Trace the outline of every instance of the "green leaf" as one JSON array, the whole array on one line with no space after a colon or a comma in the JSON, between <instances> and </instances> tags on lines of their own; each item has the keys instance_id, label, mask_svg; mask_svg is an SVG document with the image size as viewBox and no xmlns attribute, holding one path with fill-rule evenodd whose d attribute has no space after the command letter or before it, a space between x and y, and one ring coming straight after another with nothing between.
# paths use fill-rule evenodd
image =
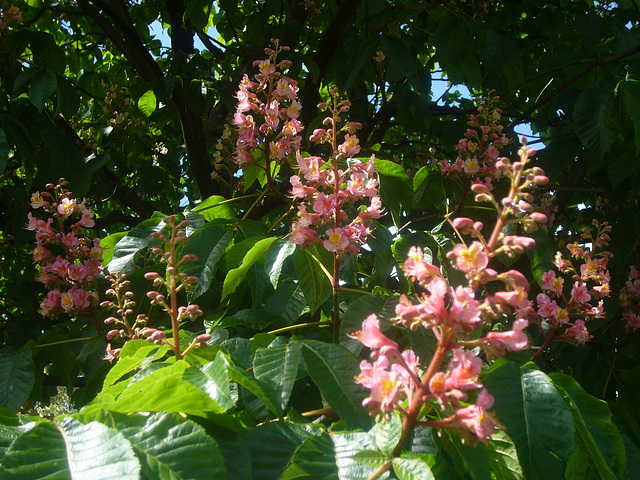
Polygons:
<instances>
[{"instance_id":1,"label":"green leaf","mask_svg":"<svg viewBox=\"0 0 640 480\"><path fill-rule=\"evenodd\" d=\"M274 415L281 418L283 414L283 410L281 407L281 401L280 397L274 388L268 383L260 381L245 371L230 364L228 368L229 375L231 379L240 385L245 388L263 402Z\"/></svg>"},{"instance_id":2,"label":"green leaf","mask_svg":"<svg viewBox=\"0 0 640 480\"><path fill-rule=\"evenodd\" d=\"M187 381L183 378L185 371L191 368L197 369L199 367L191 367L184 360L180 360L175 363L159 369L153 368L153 372L137 381L130 383L114 400L109 396L102 394L90 405L94 408L106 408L117 412L168 411L204 416L209 413L224 413L225 409L204 390L193 384L193 374L186 373Z\"/></svg>"},{"instance_id":3,"label":"green leaf","mask_svg":"<svg viewBox=\"0 0 640 480\"><path fill-rule=\"evenodd\" d=\"M221 218L233 221L236 219L236 213L231 203L221 203L228 199L224 197L216 195L213 195L208 197L193 210L193 212L201 213L207 222L211 221L217 218Z\"/></svg>"},{"instance_id":4,"label":"green leaf","mask_svg":"<svg viewBox=\"0 0 640 480\"><path fill-rule=\"evenodd\" d=\"M301 357L301 346L300 342L293 342L280 347L260 348L256 350L254 358L254 374L257 379L271 385L275 386L280 398L280 405L283 410L286 407L295 382Z\"/></svg>"},{"instance_id":5,"label":"green leaf","mask_svg":"<svg viewBox=\"0 0 640 480\"><path fill-rule=\"evenodd\" d=\"M140 223L118 242L114 248L112 261L107 265L107 270L110 272L130 273L135 267L135 255L142 249L150 245L159 245L160 241L152 238L151 234L162 230L165 225L160 214L155 214L152 218L144 221Z\"/></svg>"},{"instance_id":6,"label":"green leaf","mask_svg":"<svg viewBox=\"0 0 640 480\"><path fill-rule=\"evenodd\" d=\"M360 373L359 362L357 358L343 346L325 343L313 340L303 342L302 353L310 376L319 389L323 397L327 402L345 422L354 427L365 427L370 424L369 416L362 406L365 395L364 389L353 380Z\"/></svg>"},{"instance_id":7,"label":"green leaf","mask_svg":"<svg viewBox=\"0 0 640 480\"><path fill-rule=\"evenodd\" d=\"M361 450L351 457L355 461L364 465L376 467L380 467L385 464L391 461L391 457L389 455L376 450Z\"/></svg>"},{"instance_id":8,"label":"green leaf","mask_svg":"<svg viewBox=\"0 0 640 480\"><path fill-rule=\"evenodd\" d=\"M245 277L249 268L261 259L269 249L271 245L277 238L275 237L269 237L259 241L248 251L239 267L229 271L224 281L222 295L223 300L231 293L233 293Z\"/></svg>"},{"instance_id":9,"label":"green leaf","mask_svg":"<svg viewBox=\"0 0 640 480\"><path fill-rule=\"evenodd\" d=\"M388 420L384 419L378 422L368 433L374 437L375 444L379 450L389 458L400 440L402 432L402 426L399 412L394 412Z\"/></svg>"},{"instance_id":10,"label":"green leaf","mask_svg":"<svg viewBox=\"0 0 640 480\"><path fill-rule=\"evenodd\" d=\"M111 368L104 381L103 388L109 387L125 375L137 369L146 367L153 361L158 359L165 355L169 350L168 345L158 345L152 344L146 340L139 339L127 342L121 350L118 362Z\"/></svg>"},{"instance_id":11,"label":"green leaf","mask_svg":"<svg viewBox=\"0 0 640 480\"><path fill-rule=\"evenodd\" d=\"M607 79L603 79L590 88L582 92L576 102L573 117L575 131L585 147L593 151L596 155L600 156L608 152L618 132L618 126L616 121L614 85Z\"/></svg>"},{"instance_id":12,"label":"green leaf","mask_svg":"<svg viewBox=\"0 0 640 480\"><path fill-rule=\"evenodd\" d=\"M621 104L625 107L625 114L631 121L633 125L636 151L636 153L640 153L640 81L628 78L617 86L618 94L621 98Z\"/></svg>"},{"instance_id":13,"label":"green leaf","mask_svg":"<svg viewBox=\"0 0 640 480\"><path fill-rule=\"evenodd\" d=\"M564 469L564 463L568 461L574 447L574 427L572 414L548 376L542 372L524 366L519 368L513 363L509 362L499 367L486 376L484 384L487 389L495 398L494 408L516 447L525 478L532 480L554 478Z\"/></svg>"},{"instance_id":14,"label":"green leaf","mask_svg":"<svg viewBox=\"0 0 640 480\"><path fill-rule=\"evenodd\" d=\"M63 176L69 183L68 188L78 197L86 194L91 184L91 176L87 165L77 146L66 134L64 129L50 126L40 132L42 145L37 165L38 169L38 178L48 182L53 178L57 179Z\"/></svg>"},{"instance_id":15,"label":"green leaf","mask_svg":"<svg viewBox=\"0 0 640 480\"><path fill-rule=\"evenodd\" d=\"M150 479L183 480L222 480L226 478L226 470L223 458L215 441L207 435L204 429L193 421L164 412L147 415L134 414L128 415L111 413L106 421L115 429L121 432L131 444L142 466L141 472L144 478Z\"/></svg>"},{"instance_id":16,"label":"green leaf","mask_svg":"<svg viewBox=\"0 0 640 480\"><path fill-rule=\"evenodd\" d=\"M32 104L41 112L44 108L46 102L52 94L56 91L57 81L55 73L49 68L37 71L32 78L29 90L29 98Z\"/></svg>"},{"instance_id":17,"label":"green leaf","mask_svg":"<svg viewBox=\"0 0 640 480\"><path fill-rule=\"evenodd\" d=\"M290 282L284 283L279 284L278 289L273 294L269 296L265 303L263 311L277 320L282 319L288 325L292 325L296 320L308 310L306 302L301 290L300 286Z\"/></svg>"},{"instance_id":18,"label":"green leaf","mask_svg":"<svg viewBox=\"0 0 640 480\"><path fill-rule=\"evenodd\" d=\"M268 251L265 261L265 270L274 289L277 289L283 266L286 259L293 254L296 249L296 245L291 242L288 238L283 239L278 239Z\"/></svg>"},{"instance_id":19,"label":"green leaf","mask_svg":"<svg viewBox=\"0 0 640 480\"><path fill-rule=\"evenodd\" d=\"M217 265L233 238L233 232L216 225L209 223L195 232L190 238L183 248L182 255L194 254L199 258L194 262L189 262L184 272L191 276L196 276L198 280L193 293L193 299L197 298L203 294L209 289L214 278Z\"/></svg>"},{"instance_id":20,"label":"green leaf","mask_svg":"<svg viewBox=\"0 0 640 480\"><path fill-rule=\"evenodd\" d=\"M26 345L17 351L12 346L5 346L0 351L0 406L12 411L19 409L28 399L35 382L35 378L34 365L31 356L31 349Z\"/></svg>"},{"instance_id":21,"label":"green leaf","mask_svg":"<svg viewBox=\"0 0 640 480\"><path fill-rule=\"evenodd\" d=\"M393 469L399 480L428 480L435 479L429 467L422 459L409 457L393 458Z\"/></svg>"},{"instance_id":22,"label":"green leaf","mask_svg":"<svg viewBox=\"0 0 640 480\"><path fill-rule=\"evenodd\" d=\"M245 439L251 453L253 480L271 480L280 478L299 447L309 438L320 435L324 432L321 427L309 424L302 425L283 422L269 422L256 428L246 435Z\"/></svg>"},{"instance_id":23,"label":"green leaf","mask_svg":"<svg viewBox=\"0 0 640 480\"><path fill-rule=\"evenodd\" d=\"M128 232L117 232L100 239L100 247L104 249L102 257L102 266L108 265L112 259L115 246Z\"/></svg>"},{"instance_id":24,"label":"green leaf","mask_svg":"<svg viewBox=\"0 0 640 480\"><path fill-rule=\"evenodd\" d=\"M332 432L331 437L334 444L336 462L338 467L340 480L366 480L377 470L377 466L366 465L357 461L354 457L364 450L372 450L374 447L373 439L365 432ZM378 478L385 479L389 477L389 473L386 472Z\"/></svg>"},{"instance_id":25,"label":"green leaf","mask_svg":"<svg viewBox=\"0 0 640 480\"><path fill-rule=\"evenodd\" d=\"M66 418L58 425L48 422L40 423L17 439L3 457L0 469L0 478L18 478L22 480L61 479L122 480L138 480L140 465L133 452L130 444L122 434L97 422L92 422L85 425L72 418Z\"/></svg>"},{"instance_id":26,"label":"green leaf","mask_svg":"<svg viewBox=\"0 0 640 480\"><path fill-rule=\"evenodd\" d=\"M157 106L157 101L156 96L153 90L147 90L138 100L138 107L140 111L145 117L149 117L156 110Z\"/></svg>"},{"instance_id":27,"label":"green leaf","mask_svg":"<svg viewBox=\"0 0 640 480\"><path fill-rule=\"evenodd\" d=\"M183 375L184 380L204 391L217 403L224 409L227 410L234 406L230 391L229 378L227 371L227 362L222 352L219 350L214 361L198 367L194 366L186 369Z\"/></svg>"},{"instance_id":28,"label":"green leaf","mask_svg":"<svg viewBox=\"0 0 640 480\"><path fill-rule=\"evenodd\" d=\"M567 478L584 478L589 474L601 479L611 480L622 477L626 461L624 441L612 420L612 414L606 402L591 396L572 378L564 374L552 373L551 378L570 409L573 415L576 432L575 436L576 446L567 470Z\"/></svg>"},{"instance_id":29,"label":"green leaf","mask_svg":"<svg viewBox=\"0 0 640 480\"><path fill-rule=\"evenodd\" d=\"M320 249L302 249L298 248L293 254L293 261L294 267L298 281L310 310L311 315L315 312L319 306L331 296L333 291L330 281L322 267L317 262L321 261L318 250ZM324 268L329 271L333 271L333 267L323 263Z\"/></svg>"},{"instance_id":30,"label":"green leaf","mask_svg":"<svg viewBox=\"0 0 640 480\"><path fill-rule=\"evenodd\" d=\"M486 450L488 456L491 462L491 468L497 478L501 480L524 480L522 469L518 457L516 448L512 440L504 430L497 430L488 440L488 444Z\"/></svg>"},{"instance_id":31,"label":"green leaf","mask_svg":"<svg viewBox=\"0 0 640 480\"><path fill-rule=\"evenodd\" d=\"M298 479L313 480L333 480L338 478L338 474L332 440L328 434L324 433L321 435L311 437L305 440L302 444L295 452L294 456L280 480L294 480Z\"/></svg>"},{"instance_id":32,"label":"green leaf","mask_svg":"<svg viewBox=\"0 0 640 480\"><path fill-rule=\"evenodd\" d=\"M399 218L401 207L410 208L413 203L413 188L408 176L402 165L387 160L375 159L375 168L379 175L379 188L380 196L384 205L388 207L396 224Z\"/></svg>"}]
</instances>

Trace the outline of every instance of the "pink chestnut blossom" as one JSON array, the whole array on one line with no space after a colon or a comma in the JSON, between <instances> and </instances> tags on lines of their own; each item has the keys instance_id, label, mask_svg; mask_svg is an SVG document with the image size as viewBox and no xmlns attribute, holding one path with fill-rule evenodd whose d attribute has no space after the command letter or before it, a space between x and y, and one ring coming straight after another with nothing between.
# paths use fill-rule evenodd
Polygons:
<instances>
[{"instance_id":1,"label":"pink chestnut blossom","mask_svg":"<svg viewBox=\"0 0 640 480\"><path fill-rule=\"evenodd\" d=\"M568 338L571 341L581 346L583 346L591 338L585 324L584 320L576 320L574 324L565 331L564 336Z\"/></svg>"},{"instance_id":2,"label":"pink chestnut blossom","mask_svg":"<svg viewBox=\"0 0 640 480\"><path fill-rule=\"evenodd\" d=\"M385 336L380 330L379 320L375 314L370 314L363 322L361 331L356 332L352 335L349 335L350 338L354 338L360 341L365 346L373 350L385 349L385 351L398 351L398 344Z\"/></svg>"},{"instance_id":3,"label":"pink chestnut blossom","mask_svg":"<svg viewBox=\"0 0 640 480\"><path fill-rule=\"evenodd\" d=\"M584 304L588 303L591 299L591 295L589 295L587 287L584 283L580 282L575 282L572 288L571 294L573 301L579 304Z\"/></svg>"},{"instance_id":4,"label":"pink chestnut blossom","mask_svg":"<svg viewBox=\"0 0 640 480\"><path fill-rule=\"evenodd\" d=\"M331 252L341 252L346 250L349 245L349 238L346 236L341 228L336 228L332 229L328 229L325 233L328 238L323 241L323 245L325 249Z\"/></svg>"},{"instance_id":5,"label":"pink chestnut blossom","mask_svg":"<svg viewBox=\"0 0 640 480\"><path fill-rule=\"evenodd\" d=\"M486 411L493 406L494 400L492 396L483 388L478 397L475 405L462 408L456 411L455 416L459 421L459 423L463 426L479 440L485 440L493 434L497 425L496 420Z\"/></svg>"},{"instance_id":6,"label":"pink chestnut blossom","mask_svg":"<svg viewBox=\"0 0 640 480\"><path fill-rule=\"evenodd\" d=\"M477 273L488 266L488 257L484 250L483 245L477 241L473 241L469 247L463 244L456 245L453 250L447 253L446 257L455 262L454 266L458 269L466 273Z\"/></svg>"}]
</instances>

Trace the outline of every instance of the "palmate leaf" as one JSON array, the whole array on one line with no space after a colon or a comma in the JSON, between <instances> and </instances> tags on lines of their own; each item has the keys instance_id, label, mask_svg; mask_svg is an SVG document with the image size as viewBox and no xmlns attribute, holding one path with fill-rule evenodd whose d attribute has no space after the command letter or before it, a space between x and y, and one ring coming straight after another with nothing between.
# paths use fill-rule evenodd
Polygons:
<instances>
[{"instance_id":1,"label":"palmate leaf","mask_svg":"<svg viewBox=\"0 0 640 480\"><path fill-rule=\"evenodd\" d=\"M277 289L283 266L286 259L292 255L296 249L296 245L291 242L288 238L283 239L278 239L272 246L267 254L265 262L265 270L274 289Z\"/></svg>"},{"instance_id":2,"label":"palmate leaf","mask_svg":"<svg viewBox=\"0 0 640 480\"><path fill-rule=\"evenodd\" d=\"M257 241L244 257L240 266L229 271L224 281L222 295L223 299L235 291L238 286L246 276L249 268L261 259L269 249L273 242L277 241L277 237L270 237Z\"/></svg>"},{"instance_id":3,"label":"palmate leaf","mask_svg":"<svg viewBox=\"0 0 640 480\"><path fill-rule=\"evenodd\" d=\"M576 448L571 458L567 472L567 478L584 478L585 474L593 475L597 478L611 480L622 477L626 461L624 442L617 428L611 420L612 414L606 402L591 396L571 377L561 374L550 374L552 380L565 400L573 415L576 432L575 438Z\"/></svg>"},{"instance_id":4,"label":"palmate leaf","mask_svg":"<svg viewBox=\"0 0 640 480\"><path fill-rule=\"evenodd\" d=\"M525 366L519 367L510 362L499 367L486 376L483 384L495 399L494 409L497 413L500 421L506 428L508 434L515 444L525 478L532 480L558 478L570 456L574 447L574 427L572 415L550 378L542 372Z\"/></svg>"},{"instance_id":5,"label":"palmate leaf","mask_svg":"<svg viewBox=\"0 0 640 480\"><path fill-rule=\"evenodd\" d=\"M331 272L333 267L325 264L319 249L313 248L307 250L297 249L293 254L293 261L297 279L312 314L316 311L319 306L331 296L332 292L332 286L325 270ZM317 262L323 262L322 266Z\"/></svg>"},{"instance_id":6,"label":"palmate leaf","mask_svg":"<svg viewBox=\"0 0 640 480\"><path fill-rule=\"evenodd\" d=\"M295 382L301 357L301 343L297 342L293 342L283 346L257 349L254 358L254 374L256 378L275 387L280 397L280 405L283 410L286 407Z\"/></svg>"},{"instance_id":7,"label":"palmate leaf","mask_svg":"<svg viewBox=\"0 0 640 480\"><path fill-rule=\"evenodd\" d=\"M338 474L333 445L330 437L326 432L321 435L311 437L305 440L302 444L296 451L286 470L280 478L280 480L294 480L298 479L313 480L333 480L337 478Z\"/></svg>"},{"instance_id":8,"label":"palmate leaf","mask_svg":"<svg viewBox=\"0 0 640 480\"><path fill-rule=\"evenodd\" d=\"M358 359L348 350L343 346L325 343L313 340L303 342L302 354L310 376L319 389L323 397L327 402L345 422L354 427L367 427L370 423L370 418L362 406L362 402L366 395L364 389L359 385L355 383L354 379L360 372Z\"/></svg>"},{"instance_id":9,"label":"palmate leaf","mask_svg":"<svg viewBox=\"0 0 640 480\"><path fill-rule=\"evenodd\" d=\"M283 413L280 397L273 386L265 382L260 381L244 370L231 365L228 368L230 378L241 386L245 388L263 402L267 407L271 413L278 417L282 417Z\"/></svg>"},{"instance_id":10,"label":"palmate leaf","mask_svg":"<svg viewBox=\"0 0 640 480\"><path fill-rule=\"evenodd\" d=\"M16 410L22 406L28 398L35 383L35 378L34 365L31 356L31 349L26 346L17 351L13 347L5 346L0 352L0 406L12 411Z\"/></svg>"},{"instance_id":11,"label":"palmate leaf","mask_svg":"<svg viewBox=\"0 0 640 480\"><path fill-rule=\"evenodd\" d=\"M16 439L3 458L0 467L0 478L18 478L22 480L76 480L139 480L140 465L134 454L131 445L121 433L98 422L92 422L86 425L72 418L66 418L58 425L48 422L42 422Z\"/></svg>"},{"instance_id":12,"label":"palmate leaf","mask_svg":"<svg viewBox=\"0 0 640 480\"><path fill-rule=\"evenodd\" d=\"M217 480L226 478L226 470L224 460L215 441L209 437L201 426L190 420L181 418L177 415L164 412L149 415L109 413L104 422L122 434L131 443L134 452L141 464L142 479L155 480Z\"/></svg>"},{"instance_id":13,"label":"palmate leaf","mask_svg":"<svg viewBox=\"0 0 640 480\"><path fill-rule=\"evenodd\" d=\"M409 457L393 458L393 470L399 480L433 480L434 476L429 467L422 459Z\"/></svg>"},{"instance_id":14,"label":"palmate leaf","mask_svg":"<svg viewBox=\"0 0 640 480\"><path fill-rule=\"evenodd\" d=\"M252 479L257 480L270 480L279 479L287 467L299 447L309 438L323 434L323 428L309 424L304 425L282 422L269 422L254 429L245 437L246 443L251 453L252 469Z\"/></svg>"},{"instance_id":15,"label":"palmate leaf","mask_svg":"<svg viewBox=\"0 0 640 480\"><path fill-rule=\"evenodd\" d=\"M136 369L147 366L153 361L162 357L169 349L168 345L158 345L152 344L146 340L139 339L127 342L122 348L118 362L111 368L104 381L103 388L108 387L120 379L125 375Z\"/></svg>"},{"instance_id":16,"label":"palmate leaf","mask_svg":"<svg viewBox=\"0 0 640 480\"><path fill-rule=\"evenodd\" d=\"M152 245L159 245L160 241L152 238L150 234L164 229L163 215L156 212L153 217L140 223L122 238L118 242L114 248L111 262L107 266L107 270L110 272L130 273L135 267L135 255L143 248Z\"/></svg>"},{"instance_id":17,"label":"palmate leaf","mask_svg":"<svg viewBox=\"0 0 640 480\"><path fill-rule=\"evenodd\" d=\"M591 150L597 155L602 155L608 152L618 132L616 121L615 96L614 85L607 79L603 79L588 89L582 92L576 103L573 118L575 131L585 147Z\"/></svg>"},{"instance_id":18,"label":"palmate leaf","mask_svg":"<svg viewBox=\"0 0 640 480\"><path fill-rule=\"evenodd\" d=\"M109 389L97 397L95 401L90 404L90 408L97 409L103 408L119 412L128 413L145 411L150 412L164 411L173 412L180 412L194 415L205 416L210 413L217 414L226 412L226 408L211 397L207 392L211 386L206 383L212 378L203 378L202 371L194 372L189 369L198 370L203 367L190 366L185 360L180 360L163 368L157 369L156 364L152 367L153 372L137 381L128 384L120 394L117 390L114 396Z\"/></svg>"},{"instance_id":19,"label":"palmate leaf","mask_svg":"<svg viewBox=\"0 0 640 480\"><path fill-rule=\"evenodd\" d=\"M338 468L340 480L366 480L371 476L384 461L381 458L385 455L378 452L373 452L376 458L372 458L374 465L366 464L361 461L356 460L355 456L361 460L362 452L375 448L373 440L370 435L364 432L333 432L331 436L334 446L335 454L335 458ZM378 478L385 479L389 477L389 472L385 472ZM366 453L364 455L371 455Z\"/></svg>"},{"instance_id":20,"label":"palmate leaf","mask_svg":"<svg viewBox=\"0 0 640 480\"><path fill-rule=\"evenodd\" d=\"M193 254L197 256L197 260L186 264L185 274L199 278L192 295L194 299L200 296L209 289L213 280L217 264L222 257L233 238L233 232L218 225L210 223L199 229L190 237L189 242L183 247L182 254Z\"/></svg>"}]
</instances>

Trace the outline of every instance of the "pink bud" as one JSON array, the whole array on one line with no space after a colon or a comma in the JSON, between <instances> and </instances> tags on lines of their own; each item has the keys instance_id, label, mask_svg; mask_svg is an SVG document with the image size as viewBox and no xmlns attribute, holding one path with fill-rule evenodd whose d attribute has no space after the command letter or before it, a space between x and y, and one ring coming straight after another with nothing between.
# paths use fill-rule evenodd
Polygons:
<instances>
[{"instance_id":1,"label":"pink bud","mask_svg":"<svg viewBox=\"0 0 640 480\"><path fill-rule=\"evenodd\" d=\"M471 186L471 190L475 193L480 194L485 194L489 193L489 190L485 184L479 183L475 183Z\"/></svg>"},{"instance_id":2,"label":"pink bud","mask_svg":"<svg viewBox=\"0 0 640 480\"><path fill-rule=\"evenodd\" d=\"M534 212L529 215L529 219L530 218L537 223L543 224L547 222L548 220L547 216L544 214L540 212Z\"/></svg>"}]
</instances>

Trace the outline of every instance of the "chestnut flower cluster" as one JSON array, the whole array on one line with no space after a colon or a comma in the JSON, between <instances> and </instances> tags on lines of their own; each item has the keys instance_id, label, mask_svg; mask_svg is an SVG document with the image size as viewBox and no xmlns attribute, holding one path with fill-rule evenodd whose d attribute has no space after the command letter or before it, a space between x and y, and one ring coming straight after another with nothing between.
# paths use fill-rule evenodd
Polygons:
<instances>
[{"instance_id":1,"label":"chestnut flower cluster","mask_svg":"<svg viewBox=\"0 0 640 480\"><path fill-rule=\"evenodd\" d=\"M330 144L332 151L332 160L328 162L318 156L305 157L297 154L297 168L300 175L293 175L290 179L293 197L301 199L305 202L298 206L297 220L292 223L290 238L294 244L305 247L315 244L322 244L325 249L336 254L347 253L356 254L369 233L373 220L382 217L383 209L378 192L378 183L374 175L375 156L365 162L352 158L360 152L359 141L355 133L362 126L356 122L347 122L342 125L341 114L350 111L350 102L338 99L338 89L331 89L331 101L317 105L330 113L322 123L331 127L324 129L316 129L310 137L311 141L320 144ZM345 210L346 205L365 201L369 203L360 206L354 216L350 217ZM346 169L339 168L346 164Z\"/></svg>"},{"instance_id":2,"label":"chestnut flower cluster","mask_svg":"<svg viewBox=\"0 0 640 480\"><path fill-rule=\"evenodd\" d=\"M501 98L490 93L487 97L475 100L479 103L477 115L470 115L468 124L469 126L463 138L459 140L457 147L458 155L455 161L440 160L440 170L446 175L459 174L468 176L477 181L483 181L489 188L493 178L498 178L501 172L493 167L499 158L499 152L508 143L508 139L503 133L503 127L500 123L501 117L501 111L497 106Z\"/></svg>"},{"instance_id":3,"label":"chestnut flower cluster","mask_svg":"<svg viewBox=\"0 0 640 480\"><path fill-rule=\"evenodd\" d=\"M436 351L426 367L412 350L400 351L397 343L380 332L378 319L373 315L365 320L362 331L353 335L370 349L373 362L363 361L356 381L372 391L363 404L375 414L389 414L395 410L403 414L401 448L415 426L420 425L451 429L472 442L486 440L499 425L489 411L493 404L493 398L483 387L479 379L484 362L478 355L481 348L489 359L502 356L508 351L519 351L529 348L529 339L524 331L533 312L533 303L527 298L530 287L524 275L514 269L500 273L489 266L491 259L500 254L514 256L535 245L529 237L504 234L506 224L518 223L531 232L538 223L545 223L547 218L529 209L530 195L527 190L548 180L541 169L527 165L536 151L525 146L519 150L520 160L512 163L506 157L496 161L496 168L512 183L508 195L498 202L484 184L478 183L472 186L477 201L492 203L497 213L497 220L489 237L485 237L483 224L468 218L457 218L451 222L460 235L470 236L470 242L457 244L446 256L452 267L465 273L467 285L451 285L438 266L428 263L419 247L411 247L403 271L418 287L413 298L403 294L396 307L395 323L413 330L424 328L431 330L437 339ZM510 315L516 316L510 329L498 329Z\"/></svg>"},{"instance_id":4,"label":"chestnut flower cluster","mask_svg":"<svg viewBox=\"0 0 640 480\"><path fill-rule=\"evenodd\" d=\"M190 290L198 280L197 277L189 276L183 272L179 272L179 268L186 262L198 260L194 254L187 254L178 259L178 248L187 242L188 238L182 228L188 226L190 222L186 220L177 223L175 216L170 216L163 219L170 232L168 237L160 232L153 232L152 237L163 241L164 248L157 247L152 250L154 254L162 256L160 261L166 264L166 278L155 272L148 272L144 275L147 280L151 280L156 290L149 291L146 295L151 299L151 304L160 306L170 317L173 337L172 341L168 339L165 331L146 327L139 331L139 335L156 344L168 344L173 351L177 359L181 358L192 348L206 345L206 341L210 339L210 335L206 334L197 335L184 352L181 352L179 332L179 324L186 320L195 320L204 313L194 304L183 306L178 306L178 294L183 290ZM163 287L167 294L163 294L158 291L159 287ZM146 316L141 319L146 322Z\"/></svg>"},{"instance_id":5,"label":"chestnut flower cluster","mask_svg":"<svg viewBox=\"0 0 640 480\"><path fill-rule=\"evenodd\" d=\"M130 281L126 279L126 274L117 272L105 277L111 284L111 288L106 291L106 295L113 297L114 300L105 300L100 305L102 308L115 309L118 316L111 316L104 320L104 324L114 324L117 328L112 329L106 334L106 338L109 342L120 339L124 339L124 343L130 340L134 340L139 338L141 329L145 326L148 320L147 316L143 314L138 314L134 320L131 319L136 302L132 300L134 293L128 289ZM114 348L108 342L104 359L111 362L119 357L121 347Z\"/></svg>"},{"instance_id":6,"label":"chestnut flower cluster","mask_svg":"<svg viewBox=\"0 0 640 480\"><path fill-rule=\"evenodd\" d=\"M255 81L251 81L246 73L240 84L237 94L238 103L233 122L238 128L235 161L241 168L248 164L253 164L266 171L267 178L271 179L272 162L281 163L286 161L289 154L300 149L302 125L298 120L302 107L298 100L298 89L297 82L281 73L291 67L291 62L287 60L278 60L278 53L290 50L285 46L279 46L278 40L272 39L275 49L265 49L268 59L254 61L254 66L258 67L259 73L255 75ZM264 163L254 156L256 148L260 150L264 159Z\"/></svg>"},{"instance_id":7,"label":"chestnut flower cluster","mask_svg":"<svg viewBox=\"0 0 640 480\"><path fill-rule=\"evenodd\" d=\"M61 178L57 185L47 184L45 188L50 191L32 193L30 205L35 209L42 209L48 216L47 220L38 219L29 212L27 230L35 231L36 247L33 251L34 262L39 265L39 281L44 284L49 291L45 299L41 302L40 313L44 316L54 317L62 313L73 315L87 313L98 305L98 296L93 287L95 278L100 274L103 249L99 246L99 239L92 239L84 236L84 229L94 227L94 214L86 205L85 199L79 203L67 189L68 182Z\"/></svg>"},{"instance_id":8,"label":"chestnut flower cluster","mask_svg":"<svg viewBox=\"0 0 640 480\"><path fill-rule=\"evenodd\" d=\"M640 327L640 272L633 266L631 266L628 280L620 291L619 298L619 305L623 310L622 319L626 322L624 326L625 331L637 331Z\"/></svg>"},{"instance_id":9,"label":"chestnut flower cluster","mask_svg":"<svg viewBox=\"0 0 640 480\"><path fill-rule=\"evenodd\" d=\"M587 227L581 232L581 243L576 242L569 244L567 248L573 260L564 258L561 252L557 252L554 263L558 271L552 270L543 273L540 285L544 292L537 296L537 313L539 317L537 321L542 326L550 326L552 330L547 336L555 341L563 341L583 345L591 338L584 319L601 318L605 315L603 297L610 297L610 276L607 266L612 253L601 249L609 244L611 227L606 221L601 225L594 219L595 236ZM565 275L572 283L569 291L569 281L565 287ZM573 262L579 263L579 268L575 267ZM597 301L595 306L590 303ZM559 334L564 329L563 333Z\"/></svg>"}]
</instances>

